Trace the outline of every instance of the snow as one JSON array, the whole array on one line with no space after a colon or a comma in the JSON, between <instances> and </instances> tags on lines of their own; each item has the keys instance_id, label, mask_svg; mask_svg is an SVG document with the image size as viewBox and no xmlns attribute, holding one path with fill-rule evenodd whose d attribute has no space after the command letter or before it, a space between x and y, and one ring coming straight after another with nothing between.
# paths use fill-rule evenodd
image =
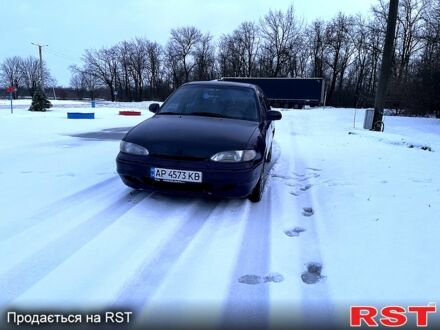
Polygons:
<instances>
[{"instance_id":1,"label":"snow","mask_svg":"<svg viewBox=\"0 0 440 330\"><path fill-rule=\"evenodd\" d=\"M52 110L45 113L28 113L29 100L14 101L17 109L10 115L8 100L0 100L0 210L0 310L31 308L46 309L90 310L128 307L134 311L138 322L161 322L165 324L190 324L196 320L214 326L222 325L227 317L243 322L273 325L339 318L346 325L350 305L423 304L439 301L438 279L440 251L438 247L440 203L440 120L424 118L385 117L385 133L370 132L362 129L364 110L357 110L356 124L353 128L354 109L317 108L283 111L283 119L277 123L272 164L268 171L268 180L262 203L253 204L246 200L212 200L166 196L158 193L134 192L122 184L115 171L115 160L122 132L150 116L147 103L101 103L93 110L88 102L54 101ZM95 112L96 120L67 120L67 111ZM141 110L142 117L127 117L117 115L120 109ZM98 131L102 138L81 138L73 135ZM306 272L310 262L322 265L321 273ZM303 282L302 276L317 282L309 285Z\"/></svg>"}]
</instances>

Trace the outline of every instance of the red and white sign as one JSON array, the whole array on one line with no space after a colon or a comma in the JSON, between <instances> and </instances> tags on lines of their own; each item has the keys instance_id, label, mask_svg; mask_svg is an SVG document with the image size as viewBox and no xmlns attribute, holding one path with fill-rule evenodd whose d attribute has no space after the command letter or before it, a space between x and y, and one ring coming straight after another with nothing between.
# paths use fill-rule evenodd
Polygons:
<instances>
[{"instance_id":1,"label":"red and white sign","mask_svg":"<svg viewBox=\"0 0 440 330\"><path fill-rule=\"evenodd\" d=\"M8 94L9 93L13 93L15 90L16 89L12 86L10 86L6 88Z\"/></svg>"},{"instance_id":2,"label":"red and white sign","mask_svg":"<svg viewBox=\"0 0 440 330\"><path fill-rule=\"evenodd\" d=\"M350 306L350 327L357 327L365 326L370 327L378 327L379 323L385 327L400 327L406 325L408 322L408 318L407 313L414 313L416 318L415 322L417 327L427 327L429 323L429 313L436 313L436 304L430 304L425 306L409 306L406 308L402 306L387 306L381 309L379 314L377 307L371 306Z\"/></svg>"}]
</instances>

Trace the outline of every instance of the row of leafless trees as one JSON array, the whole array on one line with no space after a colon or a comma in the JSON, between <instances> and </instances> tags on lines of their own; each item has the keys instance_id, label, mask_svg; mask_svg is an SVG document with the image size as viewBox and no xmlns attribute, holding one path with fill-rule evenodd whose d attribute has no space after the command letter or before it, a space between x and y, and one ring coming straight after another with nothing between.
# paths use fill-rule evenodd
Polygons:
<instances>
[{"instance_id":1,"label":"row of leafless trees","mask_svg":"<svg viewBox=\"0 0 440 330\"><path fill-rule=\"evenodd\" d=\"M84 90L90 91L92 97L93 91L103 86L109 90L111 100L132 100L139 101L145 99L158 98L166 96L172 88L177 87L183 83L192 80L204 80L216 77L215 62L215 48L211 35L202 33L194 27L184 27L172 30L170 39L165 48L157 43L141 38L137 38L131 41L124 41L112 47L98 50L87 50L84 55L82 68L77 66L72 67L73 75L71 81L71 85L80 92Z\"/></svg>"},{"instance_id":2,"label":"row of leafless trees","mask_svg":"<svg viewBox=\"0 0 440 330\"><path fill-rule=\"evenodd\" d=\"M14 98L17 98L17 91L25 89L29 95L33 95L40 82L40 64L37 58L30 56L26 58L16 56L7 58L0 64L0 85L6 87L12 86L16 88L16 92L14 92ZM55 80L52 78L46 65L43 62L43 82L51 86L55 85Z\"/></svg>"},{"instance_id":3,"label":"row of leafless trees","mask_svg":"<svg viewBox=\"0 0 440 330\"><path fill-rule=\"evenodd\" d=\"M84 63L82 67L75 66L71 67L73 73L71 81L71 85L80 92L86 90L90 92L92 97L95 90L100 87L104 87L108 89L112 102L117 98L121 100L133 100L138 101L152 96L164 81L163 70L164 72L163 53L162 47L158 43L149 41L145 39L138 38L130 42L126 41L120 43L110 48L105 48L98 50L87 50L82 58Z\"/></svg>"},{"instance_id":4,"label":"row of leafless trees","mask_svg":"<svg viewBox=\"0 0 440 330\"><path fill-rule=\"evenodd\" d=\"M142 38L122 42L112 47L85 51L82 66L73 66L71 84L79 97L94 97L96 92L105 90L110 100L137 100L163 98L182 83L193 80L207 80L227 76L302 77L324 77L327 82L327 104L338 106L372 107L374 100L374 95L377 84L387 19L388 5L385 0L378 0L368 15L351 16L340 13L328 21L318 19L306 25L290 6L286 11L270 11L257 22L243 22L233 31L214 40L213 36L194 27L182 27L171 30L169 39L165 46ZM439 112L440 105L440 0L400 0L392 74L386 106L401 111L422 114ZM1 72L2 78L9 77L12 83L15 76L9 74L13 59L4 60Z\"/></svg>"}]
</instances>

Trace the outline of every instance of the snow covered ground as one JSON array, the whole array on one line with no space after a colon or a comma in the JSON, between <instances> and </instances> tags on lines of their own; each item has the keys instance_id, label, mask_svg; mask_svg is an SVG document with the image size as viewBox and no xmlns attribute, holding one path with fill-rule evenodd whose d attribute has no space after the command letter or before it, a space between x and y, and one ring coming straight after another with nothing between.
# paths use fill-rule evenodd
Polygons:
<instances>
[{"instance_id":1,"label":"snow covered ground","mask_svg":"<svg viewBox=\"0 0 440 330\"><path fill-rule=\"evenodd\" d=\"M56 101L52 110L45 113L31 113L26 111L30 101L19 101L13 115L9 111L9 101L0 99L0 311L4 323L5 311L12 309L59 309L79 311L126 308L133 310L137 320L163 325L190 324L195 321L217 327L232 319L239 325L275 326L281 324L304 324L312 319L318 322L337 319L347 325L350 305L414 305L440 301L439 277L440 197L440 121L434 119L385 117L385 133L373 133L362 129L364 110L357 110L356 128L352 128L354 109L315 109L283 112L283 119L276 123L275 149L263 201L255 205L245 200L212 200L170 197L157 193L135 193L123 185L115 171L115 159L123 131L152 115L147 110L148 103L98 103L95 120L67 120L66 111L92 111L88 102ZM125 117L116 115L120 109L141 109L142 117ZM93 139L73 136L89 132L101 132Z\"/></svg>"}]
</instances>

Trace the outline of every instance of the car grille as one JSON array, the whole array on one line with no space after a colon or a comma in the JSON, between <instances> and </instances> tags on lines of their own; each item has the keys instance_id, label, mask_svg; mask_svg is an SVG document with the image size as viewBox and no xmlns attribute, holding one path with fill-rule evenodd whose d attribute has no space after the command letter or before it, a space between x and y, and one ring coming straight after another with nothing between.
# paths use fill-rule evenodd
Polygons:
<instances>
[{"instance_id":1,"label":"car grille","mask_svg":"<svg viewBox=\"0 0 440 330\"><path fill-rule=\"evenodd\" d=\"M186 156L172 155L160 155L150 154L150 158L151 157L158 160L162 159L167 160L174 160L193 161L202 161L206 160L205 158L195 157Z\"/></svg>"}]
</instances>

